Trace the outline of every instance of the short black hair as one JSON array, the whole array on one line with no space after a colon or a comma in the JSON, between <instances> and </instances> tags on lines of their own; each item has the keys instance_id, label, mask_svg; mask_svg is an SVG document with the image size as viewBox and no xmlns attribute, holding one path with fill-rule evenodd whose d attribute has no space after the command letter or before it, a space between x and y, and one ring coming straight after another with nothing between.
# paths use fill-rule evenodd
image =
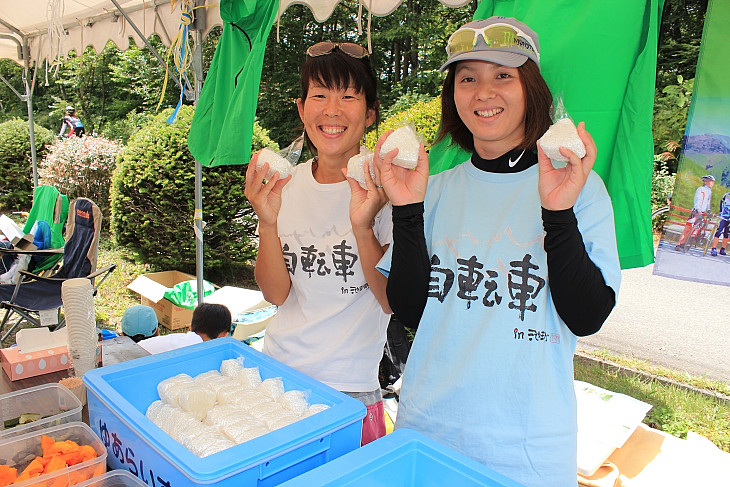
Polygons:
<instances>
[{"instance_id":1,"label":"short black hair","mask_svg":"<svg viewBox=\"0 0 730 487\"><path fill-rule=\"evenodd\" d=\"M202 334L213 340L223 333L230 333L232 322L231 314L228 308L224 305L213 303L203 303L194 308L191 324L191 331L200 335Z\"/></svg>"},{"instance_id":2,"label":"short black hair","mask_svg":"<svg viewBox=\"0 0 730 487\"><path fill-rule=\"evenodd\" d=\"M380 102L377 96L377 77L370 60L370 55L362 58L353 58L336 47L329 54L313 57L307 56L301 70L300 79L301 97L302 103L305 103L312 82L316 82L328 89L346 89L351 86L357 93L361 93L365 95L367 109L373 109L376 115L375 124L377 130L380 119ZM312 153L316 155L317 150L306 132L305 139L308 147Z\"/></svg>"}]
</instances>

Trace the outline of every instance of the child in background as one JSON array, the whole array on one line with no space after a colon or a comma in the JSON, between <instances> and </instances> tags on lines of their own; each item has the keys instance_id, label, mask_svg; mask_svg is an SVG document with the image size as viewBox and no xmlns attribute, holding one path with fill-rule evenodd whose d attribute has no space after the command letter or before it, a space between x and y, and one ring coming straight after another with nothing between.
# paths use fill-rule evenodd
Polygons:
<instances>
[{"instance_id":1,"label":"child in background","mask_svg":"<svg viewBox=\"0 0 730 487\"><path fill-rule=\"evenodd\" d=\"M210 303L203 303L194 308L190 329L188 333L172 333L141 340L138 344L150 353L155 354L184 347L227 336L231 331L232 319L229 309L225 305Z\"/></svg>"},{"instance_id":2,"label":"child in background","mask_svg":"<svg viewBox=\"0 0 730 487\"><path fill-rule=\"evenodd\" d=\"M137 343L143 340L159 335L158 321L154 309L149 306L139 304L129 307L124 313L121 322L121 335L130 337L133 341Z\"/></svg>"}]
</instances>

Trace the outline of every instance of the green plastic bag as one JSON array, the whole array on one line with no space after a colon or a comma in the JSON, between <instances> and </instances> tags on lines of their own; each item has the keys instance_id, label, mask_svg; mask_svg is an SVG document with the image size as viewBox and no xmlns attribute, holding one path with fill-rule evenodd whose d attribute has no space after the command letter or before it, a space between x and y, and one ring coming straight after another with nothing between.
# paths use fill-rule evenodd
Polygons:
<instances>
[{"instance_id":1,"label":"green plastic bag","mask_svg":"<svg viewBox=\"0 0 730 487\"><path fill-rule=\"evenodd\" d=\"M197 280L190 280L181 282L170 288L169 287L163 296L177 306L188 309L194 309L197 305L197 300L198 296L197 289ZM204 281L204 296L207 296L216 290L213 285L207 281Z\"/></svg>"}]
</instances>

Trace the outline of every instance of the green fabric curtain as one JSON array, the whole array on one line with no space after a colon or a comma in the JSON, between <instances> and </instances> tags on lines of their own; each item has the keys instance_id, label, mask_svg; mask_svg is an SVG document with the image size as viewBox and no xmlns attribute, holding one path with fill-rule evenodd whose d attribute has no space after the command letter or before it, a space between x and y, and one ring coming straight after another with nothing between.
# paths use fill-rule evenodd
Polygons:
<instances>
[{"instance_id":1,"label":"green fabric curtain","mask_svg":"<svg viewBox=\"0 0 730 487\"><path fill-rule=\"evenodd\" d=\"M204 166L211 167L221 165L244 164L249 162L259 88L266 42L278 9L278 0L220 0L220 13L225 25L198 101L188 139L190 153Z\"/></svg>"},{"instance_id":2,"label":"green fabric curtain","mask_svg":"<svg viewBox=\"0 0 730 487\"><path fill-rule=\"evenodd\" d=\"M598 157L594 169L603 178L613 202L621 268L641 267L653 263L653 244L651 230L650 203L653 156L652 124L658 36L664 0L624 0L575 2L571 0L481 0L473 19L481 19L496 15L515 17L531 26L539 34L542 72L554 95L562 94L567 112L576 123L583 120L598 146ZM448 144L448 140L433 146L430 152L431 172L436 173L457 165L470 156Z\"/></svg>"}]
</instances>

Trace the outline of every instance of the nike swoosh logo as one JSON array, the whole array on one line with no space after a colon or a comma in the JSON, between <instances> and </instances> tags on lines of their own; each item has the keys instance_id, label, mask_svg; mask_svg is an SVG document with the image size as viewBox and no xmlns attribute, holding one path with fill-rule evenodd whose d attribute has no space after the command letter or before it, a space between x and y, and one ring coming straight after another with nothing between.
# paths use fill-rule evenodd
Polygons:
<instances>
[{"instance_id":1,"label":"nike swoosh logo","mask_svg":"<svg viewBox=\"0 0 730 487\"><path fill-rule=\"evenodd\" d=\"M508 162L509 167L514 167L518 162L524 154L525 151L523 150L519 157L516 160L512 161L511 156Z\"/></svg>"}]
</instances>

